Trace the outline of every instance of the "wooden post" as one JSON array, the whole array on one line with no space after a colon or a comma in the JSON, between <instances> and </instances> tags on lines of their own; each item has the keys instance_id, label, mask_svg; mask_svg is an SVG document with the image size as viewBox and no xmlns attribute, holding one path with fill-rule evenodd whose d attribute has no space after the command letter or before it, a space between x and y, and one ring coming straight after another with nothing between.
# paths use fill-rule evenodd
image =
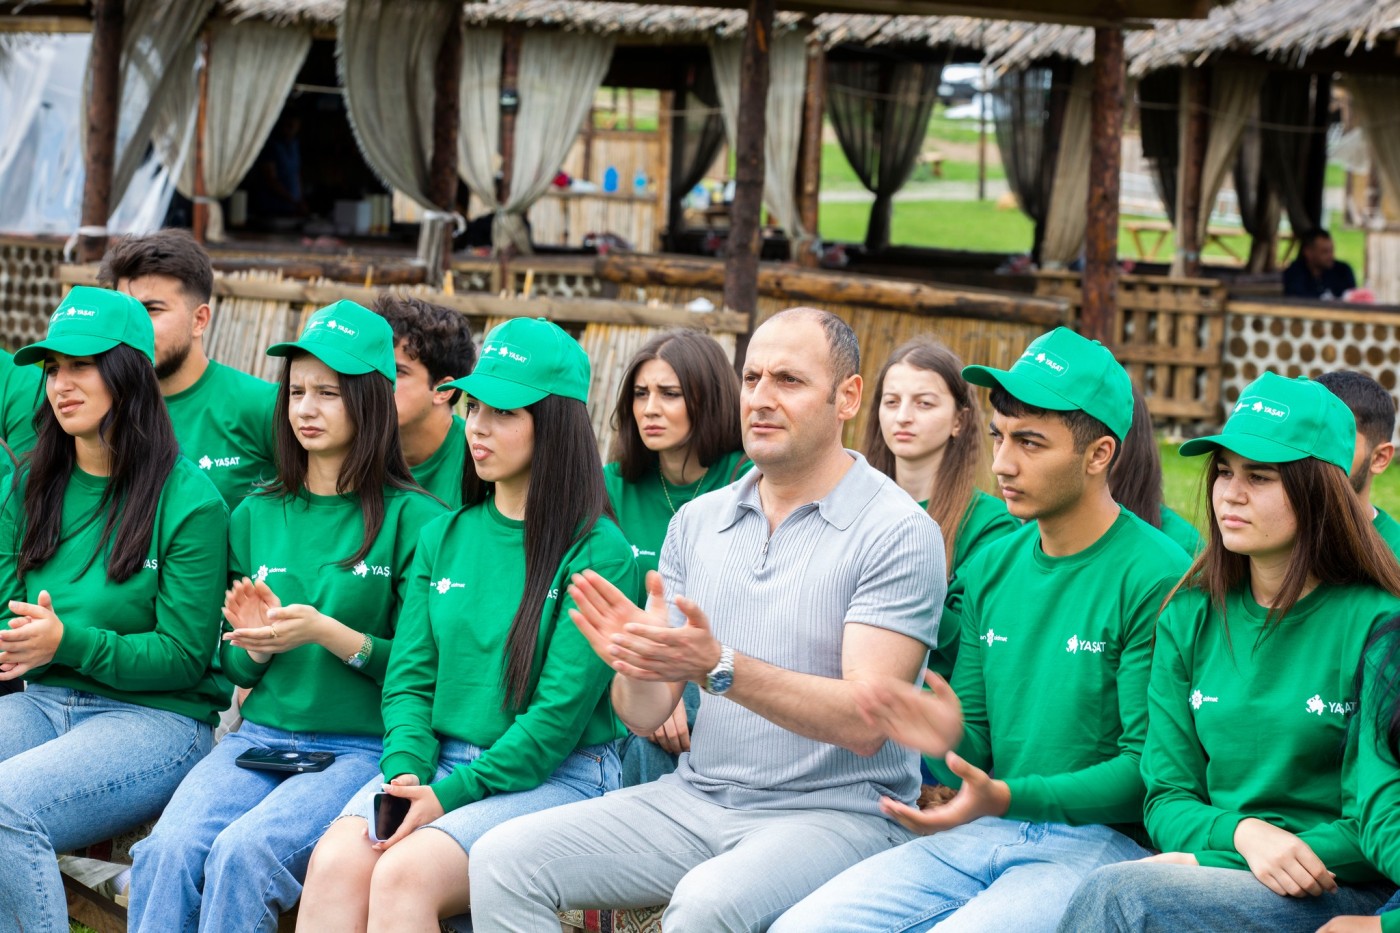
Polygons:
<instances>
[{"instance_id":1,"label":"wooden post","mask_svg":"<svg viewBox=\"0 0 1400 933\"><path fill-rule=\"evenodd\" d=\"M670 176L673 181L681 177L685 169L684 162L687 139L687 122L684 112L689 105L688 89L689 85L685 71L679 71L676 77L671 95L673 111L670 116L671 145L670 150ZM668 190L662 193L666 204L666 225L662 249L673 252L677 251L679 240L684 231L684 210L682 202L689 191L672 191Z\"/></svg>"},{"instance_id":2,"label":"wooden post","mask_svg":"<svg viewBox=\"0 0 1400 933\"><path fill-rule=\"evenodd\" d=\"M202 61L198 76L198 94L194 149L193 207L192 213L193 237L201 244L206 243L210 213L205 175L205 140L207 125L208 91L208 79L212 44L210 32L207 28L201 37Z\"/></svg>"},{"instance_id":3,"label":"wooden post","mask_svg":"<svg viewBox=\"0 0 1400 933\"><path fill-rule=\"evenodd\" d=\"M444 35L436 58L434 74L433 135L428 195L438 210L449 212L455 211L458 185L457 161L458 139L460 127L460 86L463 51L463 6L454 2L455 14ZM452 257L453 229L450 224L443 237L442 269L450 270Z\"/></svg>"},{"instance_id":4,"label":"wooden post","mask_svg":"<svg viewBox=\"0 0 1400 933\"><path fill-rule=\"evenodd\" d=\"M80 224L84 227L105 229L110 214L118 116L120 111L120 65L124 19L124 0L92 0L94 16L89 64L90 72L90 90L87 106L87 138L84 189ZM79 255L83 262L98 262L106 251L107 236L80 236Z\"/></svg>"},{"instance_id":5,"label":"wooden post","mask_svg":"<svg viewBox=\"0 0 1400 933\"><path fill-rule=\"evenodd\" d=\"M1199 235L1202 213L1209 214L1211 206L1203 204L1203 173L1210 128L1209 107L1210 91L1208 74L1200 68L1187 68L1182 71L1180 170L1176 228L1177 248L1172 271L1177 274L1192 277L1200 275L1202 242Z\"/></svg>"},{"instance_id":6,"label":"wooden post","mask_svg":"<svg viewBox=\"0 0 1400 933\"><path fill-rule=\"evenodd\" d=\"M654 193L654 218L652 226L654 239L652 243L637 246L651 251L664 248L662 233L669 222L674 172L673 149L680 148L679 140L674 136L672 114L677 107L675 92L668 90L660 92L657 130L658 146L654 163L648 167L647 174Z\"/></svg>"},{"instance_id":7,"label":"wooden post","mask_svg":"<svg viewBox=\"0 0 1400 933\"><path fill-rule=\"evenodd\" d=\"M766 101L769 84L769 61L775 0L749 0L740 69L740 95L736 137L735 195L732 205L723 297L727 309L745 314L748 320L746 331L736 337L735 366L741 370L750 338L757 325L758 274L761 245L760 217L762 208L766 122Z\"/></svg>"},{"instance_id":8,"label":"wooden post","mask_svg":"<svg viewBox=\"0 0 1400 933\"><path fill-rule=\"evenodd\" d=\"M516 117L516 108L502 109L500 125L501 189L498 198L503 205L508 200L511 188L515 145L514 132ZM501 86L502 92L518 93L519 60L523 34L518 26L508 26L505 31L503 45Z\"/></svg>"},{"instance_id":9,"label":"wooden post","mask_svg":"<svg viewBox=\"0 0 1400 933\"><path fill-rule=\"evenodd\" d=\"M815 267L820 266L820 256L812 248L818 242L820 181L825 105L825 81L826 57L824 48L815 42L808 49L806 83L803 117L803 129L798 171L799 216L807 235L804 239L794 242L794 259L800 266Z\"/></svg>"},{"instance_id":10,"label":"wooden post","mask_svg":"<svg viewBox=\"0 0 1400 933\"><path fill-rule=\"evenodd\" d=\"M1125 75L1123 31L1116 27L1096 27L1095 32L1091 126L1090 183L1088 198L1083 300L1079 330L1085 336L1112 346L1116 306L1117 256L1122 133L1124 114Z\"/></svg>"},{"instance_id":11,"label":"wooden post","mask_svg":"<svg viewBox=\"0 0 1400 933\"><path fill-rule=\"evenodd\" d=\"M977 191L977 200L981 202L986 200L987 162L987 137L988 103L991 91L987 78L988 70L983 66L979 73L979 84L981 88L978 92L979 108L978 168Z\"/></svg>"}]
</instances>

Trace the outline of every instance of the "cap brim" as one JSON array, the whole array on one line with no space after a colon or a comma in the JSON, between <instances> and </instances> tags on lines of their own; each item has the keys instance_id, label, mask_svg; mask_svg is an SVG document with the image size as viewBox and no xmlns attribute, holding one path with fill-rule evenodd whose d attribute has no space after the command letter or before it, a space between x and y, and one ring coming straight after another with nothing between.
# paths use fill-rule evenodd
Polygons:
<instances>
[{"instance_id":1,"label":"cap brim","mask_svg":"<svg viewBox=\"0 0 1400 933\"><path fill-rule=\"evenodd\" d=\"M42 362L48 353L55 352L71 356L89 356L109 351L122 342L114 338L89 335L70 334L65 336L49 338L21 348L15 352L13 359L16 365L26 365Z\"/></svg>"},{"instance_id":2,"label":"cap brim","mask_svg":"<svg viewBox=\"0 0 1400 933\"><path fill-rule=\"evenodd\" d=\"M331 347L317 344L308 345L298 342L272 344L265 352L267 356L286 357L298 352L304 352L317 358L338 374L355 375L378 371L371 365L349 354Z\"/></svg>"},{"instance_id":3,"label":"cap brim","mask_svg":"<svg viewBox=\"0 0 1400 933\"><path fill-rule=\"evenodd\" d=\"M1011 371L971 364L962 370L963 377L970 383L988 388L1001 388L1019 401L1032 407L1055 411L1079 410L1082 406L1066 399L1030 377Z\"/></svg>"},{"instance_id":4,"label":"cap brim","mask_svg":"<svg viewBox=\"0 0 1400 933\"><path fill-rule=\"evenodd\" d=\"M503 410L517 409L531 405L539 401L550 393L544 390L503 379L499 377L482 373L474 373L460 379L443 384L442 388L460 389L468 396L496 409Z\"/></svg>"},{"instance_id":5,"label":"cap brim","mask_svg":"<svg viewBox=\"0 0 1400 933\"><path fill-rule=\"evenodd\" d=\"M1259 463L1277 463L1292 462L1310 457L1310 453L1283 444L1275 440L1250 434L1237 433L1231 434L1222 433L1188 440L1181 445L1178 452L1182 456L1200 456L1222 448Z\"/></svg>"}]
</instances>

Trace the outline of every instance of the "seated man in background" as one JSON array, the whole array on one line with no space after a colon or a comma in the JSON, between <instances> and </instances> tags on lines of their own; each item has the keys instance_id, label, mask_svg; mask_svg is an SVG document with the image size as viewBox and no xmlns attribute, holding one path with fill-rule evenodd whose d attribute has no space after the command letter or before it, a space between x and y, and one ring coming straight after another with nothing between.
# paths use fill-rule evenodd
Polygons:
<instances>
[{"instance_id":1,"label":"seated man in background","mask_svg":"<svg viewBox=\"0 0 1400 933\"><path fill-rule=\"evenodd\" d=\"M1327 230L1318 228L1303 233L1299 239L1300 255L1283 272L1283 287L1285 296L1322 300L1341 300L1347 291L1357 287L1356 277L1348 263L1335 259L1335 245Z\"/></svg>"}]
</instances>

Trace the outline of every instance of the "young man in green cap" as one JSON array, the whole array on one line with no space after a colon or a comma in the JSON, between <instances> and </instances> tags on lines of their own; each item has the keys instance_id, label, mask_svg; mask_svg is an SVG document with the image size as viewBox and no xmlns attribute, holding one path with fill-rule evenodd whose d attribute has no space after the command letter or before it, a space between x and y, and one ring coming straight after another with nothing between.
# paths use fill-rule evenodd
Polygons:
<instances>
[{"instance_id":1,"label":"young man in green cap","mask_svg":"<svg viewBox=\"0 0 1400 933\"><path fill-rule=\"evenodd\" d=\"M1356 432L1354 456L1349 471L1350 482L1382 538L1396 555L1400 557L1400 523L1372 502L1373 483L1390 465L1395 455L1394 433L1396 417L1395 401L1383 387L1368 375L1357 371L1343 370L1323 374L1317 380L1346 404L1355 418Z\"/></svg>"},{"instance_id":2,"label":"young man in green cap","mask_svg":"<svg viewBox=\"0 0 1400 933\"><path fill-rule=\"evenodd\" d=\"M127 237L117 242L104 259L97 278L105 286L134 296L149 310L156 337L156 371L182 453L209 475L231 509L253 489L255 484L272 476L274 456L272 421L276 397L275 385L208 359L201 338L210 324L213 271L208 255L186 230L166 229L150 235Z\"/></svg>"},{"instance_id":3,"label":"young man in green cap","mask_svg":"<svg viewBox=\"0 0 1400 933\"><path fill-rule=\"evenodd\" d=\"M1008 371L970 365L963 372L968 381L991 389L994 471L1011 514L1029 523L970 558L961 571L966 584L962 640L951 684L964 716L965 738L935 774L958 790L949 802L919 810L886 798L883 810L922 837L845 871L786 914L771 929L777 933L812 930L904 930L949 921L966 930L1044 929L1064 909L1079 879L1101 865L1148 854L1140 845L1143 789L1138 760L1147 729L1146 699L1156 612L1189 561L1178 545L1113 501L1106 477L1133 419L1131 380L1106 348L1062 327L1036 340ZM933 690L873 688L862 704L868 718L897 742L936 754L927 726L957 714L941 680Z\"/></svg>"},{"instance_id":4,"label":"young man in green cap","mask_svg":"<svg viewBox=\"0 0 1400 933\"><path fill-rule=\"evenodd\" d=\"M462 393L443 384L471 373L477 355L467 317L456 311L409 296L383 294L376 301L373 309L384 317L393 329L397 379L395 393L402 449L417 483L452 508L461 506L463 473L466 456L466 427L464 419L452 412Z\"/></svg>"}]
</instances>

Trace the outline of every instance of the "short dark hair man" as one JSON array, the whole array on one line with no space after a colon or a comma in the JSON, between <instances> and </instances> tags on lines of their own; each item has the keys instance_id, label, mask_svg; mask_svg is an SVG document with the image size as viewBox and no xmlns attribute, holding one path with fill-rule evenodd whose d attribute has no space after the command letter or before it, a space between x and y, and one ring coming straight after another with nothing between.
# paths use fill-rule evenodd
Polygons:
<instances>
[{"instance_id":1,"label":"short dark hair man","mask_svg":"<svg viewBox=\"0 0 1400 933\"><path fill-rule=\"evenodd\" d=\"M882 795L912 803L919 790L917 755L892 744L860 716L854 699L866 683L889 679L912 685L933 645L944 594L944 554L936 524L894 483L841 445L841 429L860 409L859 349L850 327L828 312L794 308L767 321L755 332L744 363L741 398L744 447L756 466L743 480L682 505L669 529L644 612L590 573L574 579L575 621L599 655L617 671L610 694L616 713L636 734L650 734L672 713L688 680L705 686L691 750L681 755L677 771L656 781L511 821L486 834L472 849L470 882L475 930L557 931L556 908L671 902L662 921L669 931L761 930L789 905L849 865L912 836L878 811Z\"/></svg>"},{"instance_id":2,"label":"short dark hair man","mask_svg":"<svg viewBox=\"0 0 1400 933\"><path fill-rule=\"evenodd\" d=\"M171 228L150 235L125 237L115 243L104 259L97 278L102 285L130 294L144 304L151 316L156 338L156 372L182 453L207 472L231 509L253 490L254 484L273 475L275 460L273 421L278 386L209 359L203 346L203 335L210 324L213 271L209 256L188 231Z\"/></svg>"},{"instance_id":3,"label":"short dark hair man","mask_svg":"<svg viewBox=\"0 0 1400 933\"><path fill-rule=\"evenodd\" d=\"M1356 288L1357 284L1353 271L1348 264L1335 258L1335 245L1328 231L1318 228L1303 233L1299 238L1300 252L1298 258L1286 268L1283 274L1284 296L1326 300L1340 300L1348 290Z\"/></svg>"},{"instance_id":4,"label":"short dark hair man","mask_svg":"<svg viewBox=\"0 0 1400 933\"><path fill-rule=\"evenodd\" d=\"M462 479L466 453L464 420L452 412L461 390L440 388L444 383L470 375L476 360L476 351L467 317L456 311L415 297L385 293L378 298L373 307L393 328L397 375L395 394L403 453L417 483L454 509L462 504Z\"/></svg>"},{"instance_id":5,"label":"short dark hair man","mask_svg":"<svg viewBox=\"0 0 1400 933\"><path fill-rule=\"evenodd\" d=\"M1396 405L1392 396L1370 376L1356 371L1342 370L1323 374L1317 380L1345 403L1355 418L1357 430L1353 463L1349 473L1351 483L1365 508L1371 512L1376 529L1394 553L1400 558L1400 523L1370 501L1374 480L1388 468L1395 455L1394 433L1396 420Z\"/></svg>"}]
</instances>

